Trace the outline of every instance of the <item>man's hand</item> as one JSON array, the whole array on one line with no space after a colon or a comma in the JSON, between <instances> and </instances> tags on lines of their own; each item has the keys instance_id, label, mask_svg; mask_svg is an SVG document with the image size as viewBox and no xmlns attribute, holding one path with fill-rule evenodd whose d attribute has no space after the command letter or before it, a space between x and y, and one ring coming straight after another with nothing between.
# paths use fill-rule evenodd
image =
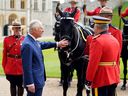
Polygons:
<instances>
[{"instance_id":1,"label":"man's hand","mask_svg":"<svg viewBox=\"0 0 128 96\"><path fill-rule=\"evenodd\" d=\"M33 93L35 93L35 85L33 83L32 85L28 86L30 85L27 86L28 90L29 91Z\"/></svg>"},{"instance_id":2,"label":"man's hand","mask_svg":"<svg viewBox=\"0 0 128 96\"><path fill-rule=\"evenodd\" d=\"M69 45L67 44L69 44L67 40L64 39L58 42L58 47L64 48L65 47Z\"/></svg>"}]
</instances>

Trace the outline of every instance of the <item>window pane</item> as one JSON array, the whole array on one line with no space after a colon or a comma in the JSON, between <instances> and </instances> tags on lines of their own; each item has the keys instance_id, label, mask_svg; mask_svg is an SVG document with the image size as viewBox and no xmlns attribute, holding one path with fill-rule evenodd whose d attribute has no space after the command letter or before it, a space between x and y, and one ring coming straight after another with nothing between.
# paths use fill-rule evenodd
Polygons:
<instances>
[{"instance_id":1,"label":"window pane","mask_svg":"<svg viewBox=\"0 0 128 96\"><path fill-rule=\"evenodd\" d=\"M46 5L45 1L46 0L42 0L42 11L45 11L45 3Z\"/></svg>"},{"instance_id":2,"label":"window pane","mask_svg":"<svg viewBox=\"0 0 128 96\"><path fill-rule=\"evenodd\" d=\"M15 6L15 0L10 0L10 8L14 8Z\"/></svg>"},{"instance_id":3,"label":"window pane","mask_svg":"<svg viewBox=\"0 0 128 96\"><path fill-rule=\"evenodd\" d=\"M38 1L36 0L34 0L34 10L38 10Z\"/></svg>"},{"instance_id":4,"label":"window pane","mask_svg":"<svg viewBox=\"0 0 128 96\"><path fill-rule=\"evenodd\" d=\"M21 9L25 9L25 0L21 0Z\"/></svg>"}]
</instances>

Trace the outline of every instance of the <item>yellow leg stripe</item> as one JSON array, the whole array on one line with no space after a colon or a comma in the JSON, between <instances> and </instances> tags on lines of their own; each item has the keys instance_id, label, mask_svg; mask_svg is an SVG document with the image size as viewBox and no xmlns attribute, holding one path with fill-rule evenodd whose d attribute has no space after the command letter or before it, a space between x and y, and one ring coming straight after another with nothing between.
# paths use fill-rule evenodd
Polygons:
<instances>
[{"instance_id":1,"label":"yellow leg stripe","mask_svg":"<svg viewBox=\"0 0 128 96\"><path fill-rule=\"evenodd\" d=\"M94 89L95 93L95 96L98 96L98 88L96 88Z\"/></svg>"}]
</instances>

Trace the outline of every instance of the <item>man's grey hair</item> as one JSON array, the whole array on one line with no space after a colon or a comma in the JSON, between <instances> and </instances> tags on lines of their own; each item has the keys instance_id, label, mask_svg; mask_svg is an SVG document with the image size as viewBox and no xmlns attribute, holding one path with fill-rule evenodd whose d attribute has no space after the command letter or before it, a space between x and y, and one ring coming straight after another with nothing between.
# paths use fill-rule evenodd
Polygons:
<instances>
[{"instance_id":1,"label":"man's grey hair","mask_svg":"<svg viewBox=\"0 0 128 96\"><path fill-rule=\"evenodd\" d=\"M30 34L32 31L32 29L34 29L42 27L43 29L42 23L38 20L33 20L30 22L29 29Z\"/></svg>"},{"instance_id":2,"label":"man's grey hair","mask_svg":"<svg viewBox=\"0 0 128 96\"><path fill-rule=\"evenodd\" d=\"M94 25L100 29L100 30L104 30L104 31L108 30L109 26L108 24L96 24Z\"/></svg>"}]
</instances>

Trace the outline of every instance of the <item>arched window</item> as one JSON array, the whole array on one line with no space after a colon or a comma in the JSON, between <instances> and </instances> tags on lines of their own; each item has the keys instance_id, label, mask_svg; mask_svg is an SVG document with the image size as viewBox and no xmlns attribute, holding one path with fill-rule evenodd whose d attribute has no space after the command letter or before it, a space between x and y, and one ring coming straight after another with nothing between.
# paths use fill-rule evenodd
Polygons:
<instances>
[{"instance_id":1,"label":"arched window","mask_svg":"<svg viewBox=\"0 0 128 96\"><path fill-rule=\"evenodd\" d=\"M42 11L45 11L46 1L47 0L42 0Z\"/></svg>"},{"instance_id":2,"label":"arched window","mask_svg":"<svg viewBox=\"0 0 128 96\"><path fill-rule=\"evenodd\" d=\"M25 9L25 0L21 0L21 9Z\"/></svg>"},{"instance_id":3,"label":"arched window","mask_svg":"<svg viewBox=\"0 0 128 96\"><path fill-rule=\"evenodd\" d=\"M21 20L21 24L23 25L27 24L25 23L26 21L25 17L22 17Z\"/></svg>"},{"instance_id":4,"label":"arched window","mask_svg":"<svg viewBox=\"0 0 128 96\"><path fill-rule=\"evenodd\" d=\"M34 10L38 10L38 0L34 0Z\"/></svg>"},{"instance_id":5,"label":"arched window","mask_svg":"<svg viewBox=\"0 0 128 96\"><path fill-rule=\"evenodd\" d=\"M15 8L15 0L10 0L10 8Z\"/></svg>"},{"instance_id":6,"label":"arched window","mask_svg":"<svg viewBox=\"0 0 128 96\"><path fill-rule=\"evenodd\" d=\"M16 18L17 20L17 15L15 14L11 14L9 17L9 24L12 24L12 20L13 22Z\"/></svg>"}]
</instances>

